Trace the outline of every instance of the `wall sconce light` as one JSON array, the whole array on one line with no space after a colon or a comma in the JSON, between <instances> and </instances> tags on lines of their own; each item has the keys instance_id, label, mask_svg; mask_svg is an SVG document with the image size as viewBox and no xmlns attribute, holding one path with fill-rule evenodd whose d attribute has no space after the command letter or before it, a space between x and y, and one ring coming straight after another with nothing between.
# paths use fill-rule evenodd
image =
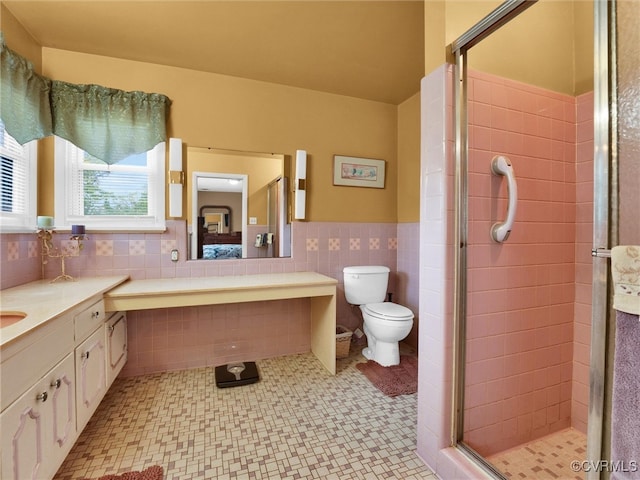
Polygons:
<instances>
[{"instance_id":1,"label":"wall sconce light","mask_svg":"<svg viewBox=\"0 0 640 480\"><path fill-rule=\"evenodd\" d=\"M183 189L184 179L184 174L182 170L182 142L180 138L169 138L169 217L182 217L182 211Z\"/></svg>"},{"instance_id":2,"label":"wall sconce light","mask_svg":"<svg viewBox=\"0 0 640 480\"><path fill-rule=\"evenodd\" d=\"M305 219L306 203L306 178L307 156L307 152L304 150L297 150L296 153L294 194L295 204L294 219Z\"/></svg>"}]
</instances>

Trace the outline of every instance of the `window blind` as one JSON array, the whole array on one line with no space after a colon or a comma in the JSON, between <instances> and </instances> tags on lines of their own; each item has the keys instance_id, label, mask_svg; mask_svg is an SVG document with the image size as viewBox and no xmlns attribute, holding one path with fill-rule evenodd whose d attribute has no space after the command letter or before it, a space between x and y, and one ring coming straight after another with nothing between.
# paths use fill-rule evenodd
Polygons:
<instances>
[{"instance_id":1,"label":"window blind","mask_svg":"<svg viewBox=\"0 0 640 480\"><path fill-rule=\"evenodd\" d=\"M0 120L0 225L3 229L24 228L35 228L35 194L34 169L35 155L31 152L36 148L31 144L22 146L4 129L4 125Z\"/></svg>"}]
</instances>

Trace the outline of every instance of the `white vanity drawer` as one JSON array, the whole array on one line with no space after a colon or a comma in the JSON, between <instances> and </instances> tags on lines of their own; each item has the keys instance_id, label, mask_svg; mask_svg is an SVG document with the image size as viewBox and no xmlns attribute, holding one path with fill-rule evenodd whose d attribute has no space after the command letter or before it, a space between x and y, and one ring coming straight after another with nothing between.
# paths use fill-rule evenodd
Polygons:
<instances>
[{"instance_id":1,"label":"white vanity drawer","mask_svg":"<svg viewBox=\"0 0 640 480\"><path fill-rule=\"evenodd\" d=\"M81 342L93 332L99 325L103 323L106 318L104 302L102 298L79 313L75 315L74 319L75 323L75 336L76 342Z\"/></svg>"}]
</instances>

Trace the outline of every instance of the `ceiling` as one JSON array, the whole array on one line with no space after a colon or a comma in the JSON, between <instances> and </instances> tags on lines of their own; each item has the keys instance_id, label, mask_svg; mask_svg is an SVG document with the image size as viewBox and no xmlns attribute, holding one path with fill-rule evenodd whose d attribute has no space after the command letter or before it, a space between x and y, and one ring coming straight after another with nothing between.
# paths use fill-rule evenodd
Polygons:
<instances>
[{"instance_id":1,"label":"ceiling","mask_svg":"<svg viewBox=\"0 0 640 480\"><path fill-rule=\"evenodd\" d=\"M4 1L9 10L41 46L173 66L264 81L395 104L399 104L419 91L420 80L424 75L424 27L423 0L401 1L330 0L276 1L218 0L120 1L116 0L32 1Z\"/></svg>"}]
</instances>

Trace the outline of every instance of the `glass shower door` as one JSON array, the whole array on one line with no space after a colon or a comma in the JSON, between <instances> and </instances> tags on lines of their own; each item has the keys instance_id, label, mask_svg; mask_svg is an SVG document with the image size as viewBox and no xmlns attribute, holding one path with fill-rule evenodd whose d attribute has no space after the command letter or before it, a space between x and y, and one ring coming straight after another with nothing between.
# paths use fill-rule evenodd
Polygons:
<instances>
[{"instance_id":1,"label":"glass shower door","mask_svg":"<svg viewBox=\"0 0 640 480\"><path fill-rule=\"evenodd\" d=\"M566 478L581 477L570 469L572 460L584 458L588 409L590 310L591 225L593 146L593 92L588 88L576 95L574 90L559 88L531 75L534 81L525 81L497 68L474 69L473 56L517 61L501 49L518 42L518 33L524 43L544 48L545 41L526 22L539 23L537 16L548 14L547 8L564 8L571 19L573 6L541 1L476 43L457 60L464 81L458 96L462 108L459 117L464 126L457 140L463 153L458 161L460 238L454 243L461 246L459 294L465 296L460 308L458 374L465 380L458 393L458 444L489 464L496 476L528 478L545 473ZM496 157L504 157L511 164L517 183L518 198L515 225L503 243L491 238L492 225L505 219L508 209L509 190L505 176L492 173L491 165ZM539 64L523 66L535 70L554 70L543 54ZM559 451L565 451L567 458L556 458ZM525 456L537 460L527 466ZM512 29L501 38L505 27Z\"/></svg>"}]
</instances>

